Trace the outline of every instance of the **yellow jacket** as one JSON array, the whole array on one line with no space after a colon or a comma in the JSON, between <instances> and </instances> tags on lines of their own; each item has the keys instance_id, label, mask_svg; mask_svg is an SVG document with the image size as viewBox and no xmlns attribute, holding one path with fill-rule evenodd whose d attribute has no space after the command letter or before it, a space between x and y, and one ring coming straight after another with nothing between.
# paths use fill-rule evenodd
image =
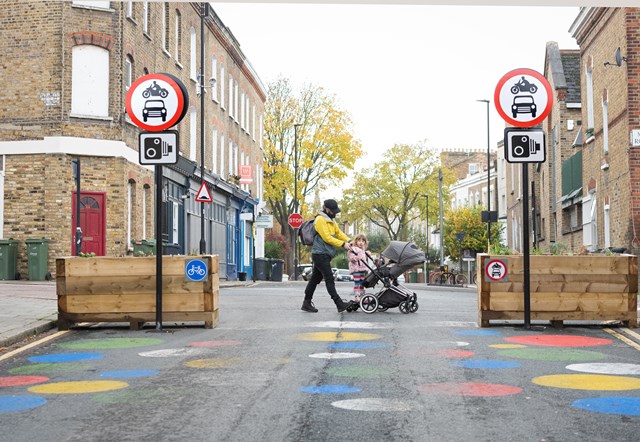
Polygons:
<instances>
[{"instance_id":1,"label":"yellow jacket","mask_svg":"<svg viewBox=\"0 0 640 442\"><path fill-rule=\"evenodd\" d=\"M314 222L314 226L317 233L312 248L312 254L327 254L331 256L335 256L335 248L339 248L343 247L345 242L349 242L350 238L343 232L341 230L336 222L323 212L320 211Z\"/></svg>"}]
</instances>

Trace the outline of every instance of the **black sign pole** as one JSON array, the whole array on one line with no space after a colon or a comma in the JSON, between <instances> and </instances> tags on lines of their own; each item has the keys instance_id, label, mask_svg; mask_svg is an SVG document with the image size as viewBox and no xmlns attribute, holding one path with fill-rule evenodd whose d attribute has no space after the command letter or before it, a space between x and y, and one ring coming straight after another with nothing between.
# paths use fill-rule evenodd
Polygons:
<instances>
[{"instance_id":1,"label":"black sign pole","mask_svg":"<svg viewBox=\"0 0 640 442\"><path fill-rule=\"evenodd\" d=\"M156 330L161 331L162 329L162 258L163 254L162 245L162 219L163 181L162 170L163 166L158 163L155 167L156 195L156 209L155 222L156 244Z\"/></svg>"},{"instance_id":2,"label":"black sign pole","mask_svg":"<svg viewBox=\"0 0 640 442\"><path fill-rule=\"evenodd\" d=\"M528 163L522 163L522 170L523 192L523 230L522 234L523 242L523 254L524 278L523 282L524 300L524 329L530 329L530 252L529 241L530 237L529 226L529 192L528 188L529 184L528 179Z\"/></svg>"}]
</instances>

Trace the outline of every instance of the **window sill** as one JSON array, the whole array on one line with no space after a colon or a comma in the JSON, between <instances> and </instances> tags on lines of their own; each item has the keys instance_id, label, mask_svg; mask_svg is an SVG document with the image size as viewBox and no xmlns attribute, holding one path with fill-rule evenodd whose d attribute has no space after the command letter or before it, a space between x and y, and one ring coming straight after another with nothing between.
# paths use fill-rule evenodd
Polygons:
<instances>
[{"instance_id":1,"label":"window sill","mask_svg":"<svg viewBox=\"0 0 640 442\"><path fill-rule=\"evenodd\" d=\"M95 120L106 121L113 121L113 117L107 116L86 115L80 114L70 113L69 116L70 118L85 119Z\"/></svg>"},{"instance_id":2,"label":"window sill","mask_svg":"<svg viewBox=\"0 0 640 442\"><path fill-rule=\"evenodd\" d=\"M131 16L127 16L126 19L131 22L135 25L137 26L138 24L136 20Z\"/></svg>"},{"instance_id":3,"label":"window sill","mask_svg":"<svg viewBox=\"0 0 640 442\"><path fill-rule=\"evenodd\" d=\"M184 69L182 64L177 60L175 62L175 66L181 70L183 70Z\"/></svg>"},{"instance_id":4,"label":"window sill","mask_svg":"<svg viewBox=\"0 0 640 442\"><path fill-rule=\"evenodd\" d=\"M104 7L94 6L85 5L77 4L73 4L72 2L71 6L72 8L83 9L98 11L106 12L115 13L115 9L111 8L110 6L103 8Z\"/></svg>"},{"instance_id":5,"label":"window sill","mask_svg":"<svg viewBox=\"0 0 640 442\"><path fill-rule=\"evenodd\" d=\"M585 140L585 144L589 144L595 141L595 136L593 135L591 136Z\"/></svg>"},{"instance_id":6,"label":"window sill","mask_svg":"<svg viewBox=\"0 0 640 442\"><path fill-rule=\"evenodd\" d=\"M147 38L150 42L152 39L149 33L147 32L143 32L143 36Z\"/></svg>"},{"instance_id":7,"label":"window sill","mask_svg":"<svg viewBox=\"0 0 640 442\"><path fill-rule=\"evenodd\" d=\"M170 58L171 56L171 54L164 48L163 47L162 51L164 54L166 56Z\"/></svg>"},{"instance_id":8,"label":"window sill","mask_svg":"<svg viewBox=\"0 0 640 442\"><path fill-rule=\"evenodd\" d=\"M601 165L601 170L608 170L609 168L609 164L607 163L605 163Z\"/></svg>"}]
</instances>

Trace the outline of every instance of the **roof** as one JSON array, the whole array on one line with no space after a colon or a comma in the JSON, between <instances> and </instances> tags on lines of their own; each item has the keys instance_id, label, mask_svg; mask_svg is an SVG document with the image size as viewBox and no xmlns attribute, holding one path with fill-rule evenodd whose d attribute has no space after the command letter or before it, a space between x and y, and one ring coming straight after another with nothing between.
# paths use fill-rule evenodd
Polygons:
<instances>
[{"instance_id":1,"label":"roof","mask_svg":"<svg viewBox=\"0 0 640 442\"><path fill-rule=\"evenodd\" d=\"M579 50L560 50L556 42L547 42L546 49L546 70L545 75L552 78L555 89L566 89L567 93L565 103L581 103L580 76L580 54Z\"/></svg>"}]
</instances>

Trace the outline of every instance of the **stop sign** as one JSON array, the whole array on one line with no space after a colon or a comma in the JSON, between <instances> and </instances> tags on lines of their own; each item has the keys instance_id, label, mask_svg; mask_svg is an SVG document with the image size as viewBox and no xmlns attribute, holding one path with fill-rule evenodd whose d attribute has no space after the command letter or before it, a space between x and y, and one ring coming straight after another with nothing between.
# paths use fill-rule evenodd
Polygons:
<instances>
[{"instance_id":1,"label":"stop sign","mask_svg":"<svg viewBox=\"0 0 640 442\"><path fill-rule=\"evenodd\" d=\"M292 228L296 229L300 228L303 222L303 218L300 214L296 213L292 213L288 218L288 223Z\"/></svg>"}]
</instances>

